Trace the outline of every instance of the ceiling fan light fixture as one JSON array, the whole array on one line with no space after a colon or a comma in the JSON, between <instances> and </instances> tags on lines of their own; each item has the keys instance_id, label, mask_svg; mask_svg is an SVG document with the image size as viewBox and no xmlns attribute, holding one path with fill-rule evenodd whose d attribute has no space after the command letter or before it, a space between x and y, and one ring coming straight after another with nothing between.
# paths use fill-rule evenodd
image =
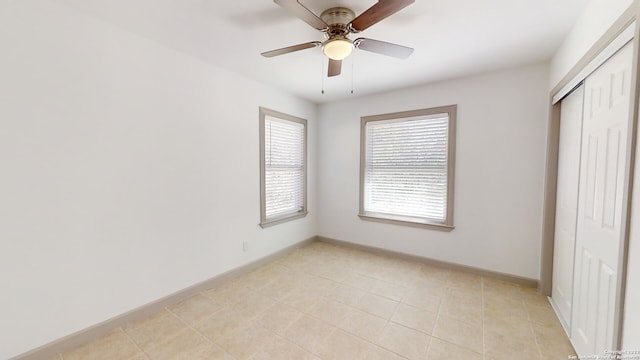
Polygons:
<instances>
[{"instance_id":1,"label":"ceiling fan light fixture","mask_svg":"<svg viewBox=\"0 0 640 360\"><path fill-rule=\"evenodd\" d=\"M350 55L354 48L353 44L350 40L342 38L335 39L330 39L326 41L323 45L323 51L326 56L333 60L342 60L346 58Z\"/></svg>"}]
</instances>

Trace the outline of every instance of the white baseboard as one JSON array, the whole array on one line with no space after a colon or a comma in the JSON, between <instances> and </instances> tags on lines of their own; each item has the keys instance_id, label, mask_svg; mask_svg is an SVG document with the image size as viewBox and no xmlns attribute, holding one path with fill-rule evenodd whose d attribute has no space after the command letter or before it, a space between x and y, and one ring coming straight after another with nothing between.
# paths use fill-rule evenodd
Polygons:
<instances>
[{"instance_id":1,"label":"white baseboard","mask_svg":"<svg viewBox=\"0 0 640 360\"><path fill-rule=\"evenodd\" d=\"M451 270L465 272L518 284L527 287L538 289L538 280L489 270L463 265L433 259L394 251L370 246L352 243L347 241L334 239L321 236L315 237L320 241L366 251L383 255L390 256L435 266Z\"/></svg>"}]
</instances>

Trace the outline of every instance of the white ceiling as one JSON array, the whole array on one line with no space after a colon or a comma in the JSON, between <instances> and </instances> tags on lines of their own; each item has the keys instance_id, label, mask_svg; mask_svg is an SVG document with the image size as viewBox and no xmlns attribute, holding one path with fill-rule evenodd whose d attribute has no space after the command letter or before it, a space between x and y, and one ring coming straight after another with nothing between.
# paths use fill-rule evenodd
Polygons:
<instances>
[{"instance_id":1,"label":"white ceiling","mask_svg":"<svg viewBox=\"0 0 640 360\"><path fill-rule=\"evenodd\" d=\"M419 0L403 10L351 38L364 37L401 44L416 49L409 59L401 60L363 51L357 51L343 62L342 76L326 78L326 60L318 47L272 58L263 58L260 52L311 41L323 41L323 35L270 0L55 0L183 52L318 103L333 101L348 97L384 91L546 60L550 59L569 31L588 0ZM377 0L300 0L304 5L318 15L325 9L336 6L348 7L358 14L374 4ZM353 85L354 95L350 94Z\"/></svg>"}]
</instances>

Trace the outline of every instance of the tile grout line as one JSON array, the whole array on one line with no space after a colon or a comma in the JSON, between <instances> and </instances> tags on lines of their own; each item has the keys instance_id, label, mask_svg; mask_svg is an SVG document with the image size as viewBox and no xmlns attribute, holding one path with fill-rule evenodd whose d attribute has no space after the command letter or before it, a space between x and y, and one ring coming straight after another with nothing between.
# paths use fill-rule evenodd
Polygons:
<instances>
[{"instance_id":1,"label":"tile grout line","mask_svg":"<svg viewBox=\"0 0 640 360\"><path fill-rule=\"evenodd\" d=\"M431 328L431 331L429 335L429 339L425 353L423 355L423 359L427 360L430 352L434 336L433 335L437 321L439 316L440 310L442 303L442 298L438 306L438 310L436 316L436 318Z\"/></svg>"},{"instance_id":2,"label":"tile grout line","mask_svg":"<svg viewBox=\"0 0 640 360\"><path fill-rule=\"evenodd\" d=\"M538 341L538 338L535 331L533 327L533 323L530 316L528 307L524 299L522 301L524 306L527 313L527 320L529 327L530 330L533 335L533 338L536 345L536 349L538 350L538 354L540 359L543 359L543 357L540 345Z\"/></svg>"},{"instance_id":3,"label":"tile grout line","mask_svg":"<svg viewBox=\"0 0 640 360\"><path fill-rule=\"evenodd\" d=\"M304 316L308 316L325 324L333 328L327 337L328 338L337 331L344 331L337 325L329 323L322 319L310 314L310 309L306 311L300 311L287 304L281 299L276 299L276 304L281 303L299 312ZM280 335L270 329L266 329L268 330L277 336L282 337L286 341L296 346L297 346L305 352L318 357L321 358L321 355L317 349L310 350L302 347L289 339L284 335ZM304 270L301 271L309 276L330 281L338 285L348 286L354 288L354 286L348 285L330 278L325 277L320 274L314 274ZM350 308L356 309L355 307L327 297L325 293L319 297L335 301ZM289 329L295 321L286 326L284 330L285 334L288 328ZM286 266L283 266L290 271L294 271L293 269ZM363 340L367 340L353 334L351 334ZM333 290L337 287L334 285L330 290ZM321 343L316 343L314 347L316 347ZM261 323L260 325L264 327ZM322 339L323 341L327 339Z\"/></svg>"},{"instance_id":4,"label":"tile grout line","mask_svg":"<svg viewBox=\"0 0 640 360\"><path fill-rule=\"evenodd\" d=\"M296 319L292 321L282 330L282 334L278 334L277 332L273 330L268 328L261 323L260 320L255 320L262 326L269 331L275 335L281 338L288 343L299 348L304 352L313 356L316 356L316 354L309 350L299 345L287 337L286 334L289 328L301 318L304 316L307 316L307 313L299 310L288 304L282 299L275 299L276 301L274 305L282 305L287 307L287 308L297 312L301 315L296 318ZM290 271L294 271L294 270L286 266L282 265Z\"/></svg>"},{"instance_id":5,"label":"tile grout line","mask_svg":"<svg viewBox=\"0 0 640 360\"><path fill-rule=\"evenodd\" d=\"M397 310L402 300L397 300L386 297L355 286L338 281L332 280L337 283L344 286L361 291L367 294L379 296L381 297L395 302L395 306L392 314L387 319L351 305L335 300L337 302L349 307L354 310L362 312L368 315L376 317L385 320L385 324L383 329L387 328L392 321L391 319ZM333 327L334 327L332 334L337 331L343 331L375 347L396 355L404 359L408 359L406 357L392 350L385 347L378 343L362 337L358 334L354 334L342 328L338 325L332 325L321 319L309 314L308 315ZM371 277L358 273L357 274L376 280L380 280L379 279ZM412 329L401 324L396 324L410 329ZM322 277L319 274L314 276ZM382 334L379 334L377 341Z\"/></svg>"},{"instance_id":6,"label":"tile grout line","mask_svg":"<svg viewBox=\"0 0 640 360\"><path fill-rule=\"evenodd\" d=\"M396 308L394 309L394 313L387 319L386 320L385 326L384 326L382 331L384 332L384 330L388 327L391 322L391 319L395 313L396 309L397 310L399 302L396 304ZM373 343L374 345L379 347L394 354L399 356L400 357L405 358L405 357L399 354L394 351L383 346L382 345ZM381 338L382 334L379 334L377 339L376 340L377 342ZM365 339L363 339L366 341L369 341Z\"/></svg>"},{"instance_id":7,"label":"tile grout line","mask_svg":"<svg viewBox=\"0 0 640 360\"><path fill-rule=\"evenodd\" d=\"M434 337L435 337L435 330L438 324L439 318L440 320L440 315L442 307L442 304L444 300L445 299L441 298L438 305L438 310L436 311L436 315L433 326L431 332L431 339L428 350L427 351L427 356L429 352L431 347L431 342L432 342ZM437 339L441 340L441 339L436 337Z\"/></svg>"},{"instance_id":8,"label":"tile grout line","mask_svg":"<svg viewBox=\"0 0 640 360\"><path fill-rule=\"evenodd\" d=\"M482 345L483 348L482 353L482 360L486 360L486 353L485 336L486 332L485 331L485 303L484 288L484 284L485 278L483 277L485 276L481 277L481 297L482 319L482 340L483 338Z\"/></svg>"},{"instance_id":9,"label":"tile grout line","mask_svg":"<svg viewBox=\"0 0 640 360\"><path fill-rule=\"evenodd\" d=\"M126 332L122 326L118 328L135 346L147 359L150 359L149 355L145 352L131 336Z\"/></svg>"},{"instance_id":10,"label":"tile grout line","mask_svg":"<svg viewBox=\"0 0 640 360\"><path fill-rule=\"evenodd\" d=\"M292 321L282 330L282 334L280 334L261 323L257 315L256 320L259 324L261 326L276 336L282 339L288 343L299 348L304 352L313 356L318 355L291 340L286 336L288 329L301 318L304 316L311 316L304 312L299 310L288 304L282 299L273 299L276 301L274 305L283 305L292 310L301 314L293 321ZM319 319L316 319L329 325L331 325ZM294 270L284 266L289 270L293 271Z\"/></svg>"},{"instance_id":11,"label":"tile grout line","mask_svg":"<svg viewBox=\"0 0 640 360\"><path fill-rule=\"evenodd\" d=\"M194 331L208 343L219 348L226 354L234 358L235 358L219 345L214 342L204 335L204 334L188 323L178 315L167 307L164 309L171 314L186 326L186 328ZM216 313L227 307L225 304L221 309L206 317L207 318L213 317ZM210 300L214 301L201 293L203 292L199 293L199 294ZM176 334L172 339L178 336ZM177 333L179 334L181 332L181 331ZM146 356L146 351L145 354Z\"/></svg>"},{"instance_id":12,"label":"tile grout line","mask_svg":"<svg viewBox=\"0 0 640 360\"><path fill-rule=\"evenodd\" d=\"M433 336L429 336L429 340L428 344L427 349L423 357L426 360L427 360L431 349L431 347L433 340Z\"/></svg>"},{"instance_id":13,"label":"tile grout line","mask_svg":"<svg viewBox=\"0 0 640 360\"><path fill-rule=\"evenodd\" d=\"M186 328L190 329L196 332L197 334L208 342L214 344L213 342L198 330L192 326L183 319L169 308L170 307L166 307L165 310L169 312L171 314L186 326ZM211 317L216 314L215 313L219 312L217 311L213 314L210 316L205 317L207 318Z\"/></svg>"}]
</instances>

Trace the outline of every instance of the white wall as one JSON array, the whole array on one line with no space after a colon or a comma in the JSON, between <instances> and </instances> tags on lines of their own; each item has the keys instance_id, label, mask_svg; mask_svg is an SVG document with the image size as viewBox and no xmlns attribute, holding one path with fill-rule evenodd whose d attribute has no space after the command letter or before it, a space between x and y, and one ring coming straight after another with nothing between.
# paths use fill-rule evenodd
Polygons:
<instances>
[{"instance_id":1,"label":"white wall","mask_svg":"<svg viewBox=\"0 0 640 360\"><path fill-rule=\"evenodd\" d=\"M318 167L319 229L322 236L455 263L536 279L539 274L544 152L548 111L547 101L548 69L546 63L388 93L323 105L319 109L318 138L324 140L319 144ZM446 232L366 221L358 219L359 160L360 116L370 115L447 105L458 104L455 194L455 231Z\"/></svg>"},{"instance_id":2,"label":"white wall","mask_svg":"<svg viewBox=\"0 0 640 360\"><path fill-rule=\"evenodd\" d=\"M553 89L571 69L586 53L595 43L632 4L634 0L591 0L582 13L559 49L551 60L549 89Z\"/></svg>"},{"instance_id":3,"label":"white wall","mask_svg":"<svg viewBox=\"0 0 640 360\"><path fill-rule=\"evenodd\" d=\"M315 178L316 106L177 52L45 0L5 1L0 4L0 301L0 359L14 356L162 297L293 244L316 234ZM258 106L264 106L309 119L310 216L264 230L259 227ZM250 252L242 253L243 240L249 241Z\"/></svg>"}]
</instances>

